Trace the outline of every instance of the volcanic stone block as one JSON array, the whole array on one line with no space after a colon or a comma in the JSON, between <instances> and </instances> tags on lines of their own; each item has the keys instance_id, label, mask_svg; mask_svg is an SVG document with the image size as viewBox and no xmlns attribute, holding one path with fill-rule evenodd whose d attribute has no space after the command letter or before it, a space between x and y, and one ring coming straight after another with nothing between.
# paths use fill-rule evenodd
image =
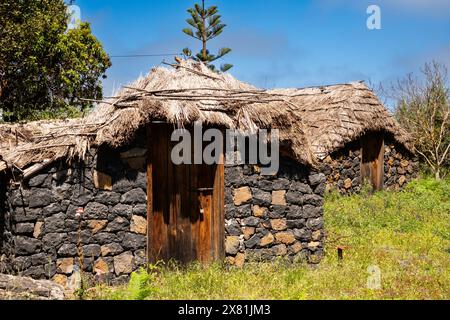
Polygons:
<instances>
[{"instance_id":1,"label":"volcanic stone block","mask_svg":"<svg viewBox=\"0 0 450 320\"><path fill-rule=\"evenodd\" d=\"M77 186L74 191L72 197L72 204L79 207L83 207L87 205L89 202L93 200L93 195L91 191L82 187Z\"/></svg>"},{"instance_id":2,"label":"volcanic stone block","mask_svg":"<svg viewBox=\"0 0 450 320\"><path fill-rule=\"evenodd\" d=\"M45 217L48 217L55 214L63 212L63 209L59 202L55 202L43 208L42 213Z\"/></svg>"},{"instance_id":3,"label":"volcanic stone block","mask_svg":"<svg viewBox=\"0 0 450 320\"><path fill-rule=\"evenodd\" d=\"M323 218L321 217L317 218L309 218L306 223L307 227L313 230L317 230L322 228L323 226Z\"/></svg>"},{"instance_id":4,"label":"volcanic stone block","mask_svg":"<svg viewBox=\"0 0 450 320\"><path fill-rule=\"evenodd\" d=\"M272 182L272 190L284 190L289 189L290 183L290 182L288 179L284 178L279 178Z\"/></svg>"},{"instance_id":5,"label":"volcanic stone block","mask_svg":"<svg viewBox=\"0 0 450 320\"><path fill-rule=\"evenodd\" d=\"M63 242L67 239L67 234L63 233L49 233L44 236L42 240L44 248L44 250L47 250L53 248L59 248Z\"/></svg>"},{"instance_id":6,"label":"volcanic stone block","mask_svg":"<svg viewBox=\"0 0 450 320\"><path fill-rule=\"evenodd\" d=\"M312 235L311 231L305 228L301 228L303 229L294 229L294 234L295 238L302 241L306 241L310 239L311 239Z\"/></svg>"},{"instance_id":7,"label":"volcanic stone block","mask_svg":"<svg viewBox=\"0 0 450 320\"><path fill-rule=\"evenodd\" d=\"M239 250L240 244L239 237L237 236L227 236L225 242L225 249L227 254L231 255L235 255Z\"/></svg>"},{"instance_id":8,"label":"volcanic stone block","mask_svg":"<svg viewBox=\"0 0 450 320\"><path fill-rule=\"evenodd\" d=\"M121 199L121 203L128 204L132 204L145 203L147 199L147 196L145 192L140 188L136 188L136 189L131 190L123 195L122 195Z\"/></svg>"},{"instance_id":9,"label":"volcanic stone block","mask_svg":"<svg viewBox=\"0 0 450 320\"><path fill-rule=\"evenodd\" d=\"M246 218L242 220L242 225L246 226L257 227L259 225L260 221L260 219L256 217L251 216L251 217Z\"/></svg>"},{"instance_id":10,"label":"volcanic stone block","mask_svg":"<svg viewBox=\"0 0 450 320\"><path fill-rule=\"evenodd\" d=\"M226 221L225 226L226 233L233 236L238 236L242 234L242 230L240 227L240 226L237 221L233 219L234 220L230 220Z\"/></svg>"},{"instance_id":11,"label":"volcanic stone block","mask_svg":"<svg viewBox=\"0 0 450 320\"><path fill-rule=\"evenodd\" d=\"M72 258L65 258L61 259L58 259L56 265L57 263L57 272L60 273L68 275L72 274L72 273L74 269L74 259Z\"/></svg>"},{"instance_id":12,"label":"volcanic stone block","mask_svg":"<svg viewBox=\"0 0 450 320\"><path fill-rule=\"evenodd\" d=\"M105 230L107 232L111 232L113 233L121 231L128 231L130 227L130 221L122 217L117 217L111 222L109 222Z\"/></svg>"},{"instance_id":13,"label":"volcanic stone block","mask_svg":"<svg viewBox=\"0 0 450 320\"><path fill-rule=\"evenodd\" d=\"M146 235L147 231L147 219L146 219L143 217L137 215L133 215L131 221L130 231L136 233Z\"/></svg>"},{"instance_id":14,"label":"volcanic stone block","mask_svg":"<svg viewBox=\"0 0 450 320\"><path fill-rule=\"evenodd\" d=\"M235 189L233 198L234 200L234 204L237 206L239 206L243 204L249 203L252 198L252 193L249 187L240 187L242 188Z\"/></svg>"},{"instance_id":15,"label":"volcanic stone block","mask_svg":"<svg viewBox=\"0 0 450 320\"><path fill-rule=\"evenodd\" d=\"M257 188L252 188L253 200L253 204L267 207L271 205L272 197L271 193L269 192L263 191Z\"/></svg>"},{"instance_id":16,"label":"volcanic stone block","mask_svg":"<svg viewBox=\"0 0 450 320\"><path fill-rule=\"evenodd\" d=\"M109 205L113 206L119 203L122 196L118 193L109 191L99 191L96 196L95 195L94 201L105 205Z\"/></svg>"},{"instance_id":17,"label":"volcanic stone block","mask_svg":"<svg viewBox=\"0 0 450 320\"><path fill-rule=\"evenodd\" d=\"M133 271L133 265L134 257L132 253L130 252L125 252L115 257L114 258L114 270L116 274L116 275L129 274Z\"/></svg>"},{"instance_id":18,"label":"volcanic stone block","mask_svg":"<svg viewBox=\"0 0 450 320\"><path fill-rule=\"evenodd\" d=\"M142 235L131 233L126 233L123 240L121 244L123 248L128 249L135 250L144 248L146 244L146 237Z\"/></svg>"},{"instance_id":19,"label":"volcanic stone block","mask_svg":"<svg viewBox=\"0 0 450 320\"><path fill-rule=\"evenodd\" d=\"M244 239L247 240L251 238L255 233L255 228L253 227L243 227L242 230L243 236L244 234Z\"/></svg>"},{"instance_id":20,"label":"volcanic stone block","mask_svg":"<svg viewBox=\"0 0 450 320\"><path fill-rule=\"evenodd\" d=\"M17 230L15 230L17 234L28 234L33 233L34 229L34 223L17 223L15 229Z\"/></svg>"},{"instance_id":21,"label":"volcanic stone block","mask_svg":"<svg viewBox=\"0 0 450 320\"><path fill-rule=\"evenodd\" d=\"M47 254L43 253L38 253L33 255L30 257L33 266L40 265L44 265L48 263L48 262L52 260L52 256L48 256Z\"/></svg>"},{"instance_id":22,"label":"volcanic stone block","mask_svg":"<svg viewBox=\"0 0 450 320\"><path fill-rule=\"evenodd\" d=\"M45 278L46 274L45 271L44 266L33 266L27 269L22 272L22 276L34 278L32 279L41 279Z\"/></svg>"},{"instance_id":23,"label":"volcanic stone block","mask_svg":"<svg viewBox=\"0 0 450 320\"><path fill-rule=\"evenodd\" d=\"M280 232L275 234L275 239L280 242L288 245L291 244L295 242L295 238L293 232L289 231L285 231L287 232Z\"/></svg>"},{"instance_id":24,"label":"volcanic stone block","mask_svg":"<svg viewBox=\"0 0 450 320\"><path fill-rule=\"evenodd\" d=\"M272 192L272 205L284 206L287 204L286 201L286 190L278 190Z\"/></svg>"},{"instance_id":25,"label":"volcanic stone block","mask_svg":"<svg viewBox=\"0 0 450 320\"><path fill-rule=\"evenodd\" d=\"M109 215L114 219L116 215L122 216L127 218L131 218L133 208L131 205L127 205L119 203L120 204L118 204L112 208L112 215Z\"/></svg>"},{"instance_id":26,"label":"volcanic stone block","mask_svg":"<svg viewBox=\"0 0 450 320\"><path fill-rule=\"evenodd\" d=\"M109 244L103 245L101 248L101 252L102 256L114 256L119 254L123 252L125 250L119 244L115 243L111 243Z\"/></svg>"},{"instance_id":27,"label":"volcanic stone block","mask_svg":"<svg viewBox=\"0 0 450 320\"><path fill-rule=\"evenodd\" d=\"M148 216L147 215L147 204L136 204L132 209L132 214L144 217Z\"/></svg>"},{"instance_id":28,"label":"volcanic stone block","mask_svg":"<svg viewBox=\"0 0 450 320\"><path fill-rule=\"evenodd\" d=\"M53 199L52 195L50 191L46 189L43 189L33 188L29 197L29 207L32 208L38 208L47 206L51 204L53 200Z\"/></svg>"},{"instance_id":29,"label":"volcanic stone block","mask_svg":"<svg viewBox=\"0 0 450 320\"><path fill-rule=\"evenodd\" d=\"M303 206L303 216L306 218L313 218L318 217L322 215L323 211L322 207L319 206L319 207L308 204Z\"/></svg>"},{"instance_id":30,"label":"volcanic stone block","mask_svg":"<svg viewBox=\"0 0 450 320\"><path fill-rule=\"evenodd\" d=\"M40 251L41 247L41 243L39 240L27 237L21 236L17 236L15 239L15 251L17 255L26 255L30 254L37 253Z\"/></svg>"},{"instance_id":31,"label":"volcanic stone block","mask_svg":"<svg viewBox=\"0 0 450 320\"><path fill-rule=\"evenodd\" d=\"M226 185L229 186L237 186L241 185L244 179L244 177L243 172L241 167L228 167L225 169L226 181Z\"/></svg>"},{"instance_id":32,"label":"volcanic stone block","mask_svg":"<svg viewBox=\"0 0 450 320\"><path fill-rule=\"evenodd\" d=\"M22 271L30 267L31 267L32 261L31 262L31 257L27 256L18 256L14 258L13 259L12 266L15 271Z\"/></svg>"},{"instance_id":33,"label":"volcanic stone block","mask_svg":"<svg viewBox=\"0 0 450 320\"><path fill-rule=\"evenodd\" d=\"M65 222L64 220L65 216L63 213L59 213L44 219L44 225L46 234L47 233L55 233L63 231L65 226Z\"/></svg>"},{"instance_id":34,"label":"volcanic stone block","mask_svg":"<svg viewBox=\"0 0 450 320\"><path fill-rule=\"evenodd\" d=\"M134 185L127 179L122 179L113 183L113 191L119 193L125 193L133 189L134 187Z\"/></svg>"},{"instance_id":35,"label":"volcanic stone block","mask_svg":"<svg viewBox=\"0 0 450 320\"><path fill-rule=\"evenodd\" d=\"M256 217L263 218L266 216L268 209L264 207L260 207L259 205L253 205L252 208L253 215Z\"/></svg>"},{"instance_id":36,"label":"volcanic stone block","mask_svg":"<svg viewBox=\"0 0 450 320\"><path fill-rule=\"evenodd\" d=\"M109 233L105 232L101 232L92 236L92 243L97 243L95 244L103 245L111 243L116 243L121 241L117 234Z\"/></svg>"},{"instance_id":37,"label":"volcanic stone block","mask_svg":"<svg viewBox=\"0 0 450 320\"><path fill-rule=\"evenodd\" d=\"M289 204L300 205L301 205L303 200L302 195L300 192L294 191L288 191L286 195L286 200Z\"/></svg>"},{"instance_id":38,"label":"volcanic stone block","mask_svg":"<svg viewBox=\"0 0 450 320\"><path fill-rule=\"evenodd\" d=\"M269 245L273 243L275 239L272 233L268 232L263 238L262 237L259 245L262 247L268 246Z\"/></svg>"},{"instance_id":39,"label":"volcanic stone block","mask_svg":"<svg viewBox=\"0 0 450 320\"><path fill-rule=\"evenodd\" d=\"M256 246L260 243L261 239L258 235L253 235L249 240L245 241L244 242L246 248L252 248Z\"/></svg>"},{"instance_id":40,"label":"volcanic stone block","mask_svg":"<svg viewBox=\"0 0 450 320\"><path fill-rule=\"evenodd\" d=\"M288 220L286 221L287 227L288 229L292 229L303 228L306 224L306 220L304 219L296 219L292 220Z\"/></svg>"},{"instance_id":41,"label":"volcanic stone block","mask_svg":"<svg viewBox=\"0 0 450 320\"><path fill-rule=\"evenodd\" d=\"M294 205L290 205L286 215L287 219L301 219L303 216L303 210L301 206Z\"/></svg>"},{"instance_id":42,"label":"volcanic stone block","mask_svg":"<svg viewBox=\"0 0 450 320\"><path fill-rule=\"evenodd\" d=\"M43 184L44 182L48 177L48 175L46 174L40 174L36 176L35 176L28 181L28 186L33 187L37 187Z\"/></svg>"},{"instance_id":43,"label":"volcanic stone block","mask_svg":"<svg viewBox=\"0 0 450 320\"><path fill-rule=\"evenodd\" d=\"M108 220L89 220L88 222L87 220L88 226L92 231L93 234L95 234L99 232L105 228L108 223Z\"/></svg>"},{"instance_id":44,"label":"volcanic stone block","mask_svg":"<svg viewBox=\"0 0 450 320\"><path fill-rule=\"evenodd\" d=\"M40 221L39 221L34 225L33 236L35 238L39 238L41 235L43 230L44 222Z\"/></svg>"},{"instance_id":45,"label":"volcanic stone block","mask_svg":"<svg viewBox=\"0 0 450 320\"><path fill-rule=\"evenodd\" d=\"M77 255L77 248L75 244L67 243L69 244L63 244L58 251L58 256L65 257L72 257Z\"/></svg>"},{"instance_id":46,"label":"volcanic stone block","mask_svg":"<svg viewBox=\"0 0 450 320\"><path fill-rule=\"evenodd\" d=\"M81 230L81 232L69 232L67 236L67 242L71 243L76 244L80 242L82 244L87 244L89 243L91 239L91 235L92 235L90 230Z\"/></svg>"},{"instance_id":47,"label":"volcanic stone block","mask_svg":"<svg viewBox=\"0 0 450 320\"><path fill-rule=\"evenodd\" d=\"M287 254L287 248L285 244L278 244L280 245L273 246L271 249L272 254L278 256L283 256Z\"/></svg>"},{"instance_id":48,"label":"volcanic stone block","mask_svg":"<svg viewBox=\"0 0 450 320\"><path fill-rule=\"evenodd\" d=\"M84 210L84 214L85 219L102 220L107 219L108 215L108 207L103 204L102 204L95 202L92 202L88 203Z\"/></svg>"},{"instance_id":49,"label":"volcanic stone block","mask_svg":"<svg viewBox=\"0 0 450 320\"><path fill-rule=\"evenodd\" d=\"M322 197L315 194L311 194L313 195L307 195L303 196L303 203L305 204L309 204L314 206L319 207L323 206L323 199Z\"/></svg>"},{"instance_id":50,"label":"volcanic stone block","mask_svg":"<svg viewBox=\"0 0 450 320\"><path fill-rule=\"evenodd\" d=\"M242 205L237 207L233 207L228 210L229 214L233 217L238 218L242 218L249 217L251 214L252 213L250 204L246 204L248 205Z\"/></svg>"},{"instance_id":51,"label":"volcanic stone block","mask_svg":"<svg viewBox=\"0 0 450 320\"><path fill-rule=\"evenodd\" d=\"M269 218L274 219L281 218L285 216L285 212L288 207L285 205L273 205L270 210L268 216L269 214Z\"/></svg>"},{"instance_id":52,"label":"volcanic stone block","mask_svg":"<svg viewBox=\"0 0 450 320\"><path fill-rule=\"evenodd\" d=\"M97 257L101 255L101 246L97 244L89 244L91 245L86 245L82 247L82 249L84 257Z\"/></svg>"},{"instance_id":53,"label":"volcanic stone block","mask_svg":"<svg viewBox=\"0 0 450 320\"><path fill-rule=\"evenodd\" d=\"M287 226L286 219L272 219L271 221L270 219L271 226L273 230L282 231L287 229Z\"/></svg>"},{"instance_id":54,"label":"volcanic stone block","mask_svg":"<svg viewBox=\"0 0 450 320\"><path fill-rule=\"evenodd\" d=\"M309 181L311 186L315 186L326 181L326 177L323 173L319 173L317 174L313 174L309 176Z\"/></svg>"}]
</instances>

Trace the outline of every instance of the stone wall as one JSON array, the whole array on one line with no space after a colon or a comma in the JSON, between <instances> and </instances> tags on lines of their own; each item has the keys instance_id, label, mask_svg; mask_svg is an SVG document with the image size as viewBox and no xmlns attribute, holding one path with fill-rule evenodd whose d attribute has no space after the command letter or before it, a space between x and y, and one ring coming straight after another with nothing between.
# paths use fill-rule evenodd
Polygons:
<instances>
[{"instance_id":1,"label":"stone wall","mask_svg":"<svg viewBox=\"0 0 450 320\"><path fill-rule=\"evenodd\" d=\"M12 183L7 191L8 196L6 205L9 209L5 214L8 249L2 250L5 271L38 279L51 278L61 284L76 287L79 283L81 274L95 280L105 281L125 279L132 271L145 264L146 230L146 189L145 150L138 146L130 150L111 151L107 148L101 148L97 154L90 155L84 163L78 163L68 166L64 163L56 164L21 185Z\"/></svg>"},{"instance_id":2,"label":"stone wall","mask_svg":"<svg viewBox=\"0 0 450 320\"><path fill-rule=\"evenodd\" d=\"M127 279L130 273L146 263L146 215L147 209L145 161L146 157L145 142L139 138L127 150L114 150L105 147L92 151L84 163L57 163L27 181L20 183L4 183L2 205L2 245L0 271L40 279L51 279L70 288L78 287L82 276L93 281L105 281L117 283ZM225 167L226 239L226 255L229 263L239 265L251 260L273 260L280 257L317 263L323 255L323 196L325 189L325 176L282 157L280 171L274 176L261 176L259 166L229 166Z\"/></svg>"},{"instance_id":3,"label":"stone wall","mask_svg":"<svg viewBox=\"0 0 450 320\"><path fill-rule=\"evenodd\" d=\"M9 231L7 226L9 225L7 199L7 184L8 178L5 173L0 173L0 273L4 272L8 269L6 268L7 264L6 257L10 256L11 248L11 234Z\"/></svg>"},{"instance_id":4,"label":"stone wall","mask_svg":"<svg viewBox=\"0 0 450 320\"><path fill-rule=\"evenodd\" d=\"M227 261L231 264L241 265L246 261L261 260L270 261L282 256L291 260L305 260L311 263L318 263L323 254L323 196L325 188L325 176L316 172L312 172L305 167L286 159L281 159L281 166L279 172L273 176L261 176L259 166L229 166L225 167L226 239L226 249Z\"/></svg>"},{"instance_id":5,"label":"stone wall","mask_svg":"<svg viewBox=\"0 0 450 320\"><path fill-rule=\"evenodd\" d=\"M361 161L360 142L353 142L337 152L334 153L323 160L321 171L327 176L327 190L337 190L341 193L348 194L359 192L361 189L360 169ZM386 190L398 190L405 186L406 183L417 177L418 173L418 159L394 142L388 140L385 142L384 165L385 174L384 177L384 186Z\"/></svg>"}]
</instances>

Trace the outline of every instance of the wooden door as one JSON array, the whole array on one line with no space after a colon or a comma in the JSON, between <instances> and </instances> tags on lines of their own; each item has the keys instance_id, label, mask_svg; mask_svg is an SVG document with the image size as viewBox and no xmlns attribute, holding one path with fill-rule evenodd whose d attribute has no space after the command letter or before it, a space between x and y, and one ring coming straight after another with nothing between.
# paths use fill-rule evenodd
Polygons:
<instances>
[{"instance_id":1,"label":"wooden door","mask_svg":"<svg viewBox=\"0 0 450 320\"><path fill-rule=\"evenodd\" d=\"M148 205L148 257L150 262L175 260L182 263L186 263L196 260L207 262L224 258L224 164L214 165L174 165L170 159L171 151L174 145L170 138L174 127L167 124L151 124L148 129L148 185L147 189Z\"/></svg>"},{"instance_id":2,"label":"wooden door","mask_svg":"<svg viewBox=\"0 0 450 320\"><path fill-rule=\"evenodd\" d=\"M361 180L363 184L366 181L370 183L372 186L373 191L378 191L383 189L384 183L384 141L382 133L376 132L378 133L370 133L364 136L361 140Z\"/></svg>"}]
</instances>

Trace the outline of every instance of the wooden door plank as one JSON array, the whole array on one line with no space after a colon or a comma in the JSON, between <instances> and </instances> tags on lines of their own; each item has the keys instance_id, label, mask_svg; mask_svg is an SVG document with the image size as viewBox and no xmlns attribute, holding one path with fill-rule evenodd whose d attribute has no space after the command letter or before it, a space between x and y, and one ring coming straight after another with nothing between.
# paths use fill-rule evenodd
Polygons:
<instances>
[{"instance_id":1,"label":"wooden door plank","mask_svg":"<svg viewBox=\"0 0 450 320\"><path fill-rule=\"evenodd\" d=\"M223 152L221 156L222 162L217 166L216 175L214 189L217 190L215 197L216 206L214 214L216 218L215 223L216 232L215 235L216 244L215 251L215 259L220 260L225 259L225 200L224 202L225 194L224 167L224 157Z\"/></svg>"},{"instance_id":2,"label":"wooden door plank","mask_svg":"<svg viewBox=\"0 0 450 320\"><path fill-rule=\"evenodd\" d=\"M156 258L152 249L153 241L152 242L153 230L153 219L154 215L153 208L153 149L152 138L152 129L149 124L147 127L147 261L153 263L155 262Z\"/></svg>"},{"instance_id":3,"label":"wooden door plank","mask_svg":"<svg viewBox=\"0 0 450 320\"><path fill-rule=\"evenodd\" d=\"M168 212L169 220L167 225L168 229L168 255L165 260L175 259L179 259L179 247L177 241L177 216L179 209L179 195L177 182L178 178L175 172L176 169L170 157L171 157L172 143L170 139L172 131L173 130L169 124L165 126L165 133L167 144L167 190Z\"/></svg>"},{"instance_id":4,"label":"wooden door plank","mask_svg":"<svg viewBox=\"0 0 450 320\"><path fill-rule=\"evenodd\" d=\"M168 148L166 135L167 131L164 125L160 124L154 124L152 128L153 135L149 138L152 144L153 178L153 217L151 238L152 240L152 252L153 262L160 260L166 260L170 255L168 244L168 225L170 221L169 210L169 200L167 196L168 191L167 170L167 154Z\"/></svg>"},{"instance_id":5,"label":"wooden door plank","mask_svg":"<svg viewBox=\"0 0 450 320\"><path fill-rule=\"evenodd\" d=\"M210 226L211 220L211 197L208 191L197 191L198 197L200 218L198 222L198 238L197 245L198 259L202 262L207 263L208 261L209 252L211 241L210 242L211 230ZM210 167L202 164L197 166L199 168L198 185L197 190L202 189L206 189L210 187L208 183L210 174Z\"/></svg>"},{"instance_id":6,"label":"wooden door plank","mask_svg":"<svg viewBox=\"0 0 450 320\"><path fill-rule=\"evenodd\" d=\"M383 189L384 173L384 141L382 133L369 133L361 139L361 182L363 183L367 181L371 184L373 191L378 191Z\"/></svg>"}]
</instances>

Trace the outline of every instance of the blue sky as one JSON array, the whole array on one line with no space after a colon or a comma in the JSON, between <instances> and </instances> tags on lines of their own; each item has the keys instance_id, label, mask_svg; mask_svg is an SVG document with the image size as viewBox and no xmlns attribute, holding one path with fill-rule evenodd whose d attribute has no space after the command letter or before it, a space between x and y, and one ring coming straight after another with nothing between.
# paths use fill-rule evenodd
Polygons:
<instances>
[{"instance_id":1,"label":"blue sky","mask_svg":"<svg viewBox=\"0 0 450 320\"><path fill-rule=\"evenodd\" d=\"M224 45L234 49L223 61L235 64L230 72L239 79L263 88L280 87L302 87L362 80L387 83L410 72L417 72L424 62L435 59L450 66L450 0L444 0L220 0L208 0L207 5L217 4L227 26L222 36L212 42L210 49L214 51ZM127 0L79 0L75 3L81 8L82 20L90 22L94 33L100 40L110 55L177 53L187 46L191 47L195 52L200 48L199 44L182 33L188 15L186 11L195 1L187 0ZM146 74L152 66L159 65L163 59L170 62L173 57L147 57L143 58L112 58L113 65L104 84L104 93L109 96L118 86L129 83L142 74ZM369 4L380 5L382 30L369 30L366 26L367 15L366 10Z\"/></svg>"}]
</instances>

